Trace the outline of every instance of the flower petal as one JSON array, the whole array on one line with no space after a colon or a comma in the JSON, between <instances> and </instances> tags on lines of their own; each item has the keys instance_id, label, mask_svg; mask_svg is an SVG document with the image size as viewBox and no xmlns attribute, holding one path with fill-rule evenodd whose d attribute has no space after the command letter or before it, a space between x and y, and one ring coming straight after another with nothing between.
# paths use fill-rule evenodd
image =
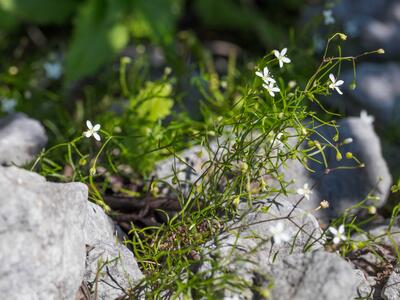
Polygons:
<instances>
[{"instance_id":1,"label":"flower petal","mask_svg":"<svg viewBox=\"0 0 400 300\"><path fill-rule=\"evenodd\" d=\"M282 55L280 56L284 56L287 52L287 48L283 48L280 54Z\"/></svg>"},{"instance_id":2,"label":"flower petal","mask_svg":"<svg viewBox=\"0 0 400 300\"><path fill-rule=\"evenodd\" d=\"M283 61L281 60L279 60L279 65L281 69L283 66Z\"/></svg>"},{"instance_id":3,"label":"flower petal","mask_svg":"<svg viewBox=\"0 0 400 300\"><path fill-rule=\"evenodd\" d=\"M94 131L93 136L97 141L100 141L101 139L100 135L96 132L95 133Z\"/></svg>"},{"instance_id":4,"label":"flower petal","mask_svg":"<svg viewBox=\"0 0 400 300\"><path fill-rule=\"evenodd\" d=\"M292 61L287 57L283 57L282 60L284 63L289 63Z\"/></svg>"},{"instance_id":5,"label":"flower petal","mask_svg":"<svg viewBox=\"0 0 400 300\"><path fill-rule=\"evenodd\" d=\"M275 56L275 57L279 58L280 56L280 54L278 50L274 50L273 52Z\"/></svg>"},{"instance_id":6,"label":"flower petal","mask_svg":"<svg viewBox=\"0 0 400 300\"><path fill-rule=\"evenodd\" d=\"M334 237L333 242L334 244L338 244L340 241L341 240L337 237Z\"/></svg>"},{"instance_id":7,"label":"flower petal","mask_svg":"<svg viewBox=\"0 0 400 300\"><path fill-rule=\"evenodd\" d=\"M329 227L328 229L333 235L337 235L338 232L336 228L332 227Z\"/></svg>"},{"instance_id":8,"label":"flower petal","mask_svg":"<svg viewBox=\"0 0 400 300\"><path fill-rule=\"evenodd\" d=\"M343 92L337 87L335 87L335 90L341 95L343 95Z\"/></svg>"},{"instance_id":9,"label":"flower petal","mask_svg":"<svg viewBox=\"0 0 400 300\"><path fill-rule=\"evenodd\" d=\"M257 76L262 78L263 76L263 75L260 71L256 71L255 73Z\"/></svg>"},{"instance_id":10,"label":"flower petal","mask_svg":"<svg viewBox=\"0 0 400 300\"><path fill-rule=\"evenodd\" d=\"M344 84L344 81L342 80L338 80L335 84L336 86L340 86Z\"/></svg>"},{"instance_id":11,"label":"flower petal","mask_svg":"<svg viewBox=\"0 0 400 300\"><path fill-rule=\"evenodd\" d=\"M93 131L99 131L99 130L101 126L100 124L96 124L93 128Z\"/></svg>"},{"instance_id":12,"label":"flower petal","mask_svg":"<svg viewBox=\"0 0 400 300\"><path fill-rule=\"evenodd\" d=\"M333 84L334 83L336 82L336 79L334 75L333 74L329 74L329 78Z\"/></svg>"},{"instance_id":13,"label":"flower petal","mask_svg":"<svg viewBox=\"0 0 400 300\"><path fill-rule=\"evenodd\" d=\"M87 119L86 124L88 128L88 129L92 129L93 127L92 123L90 123L92 122L88 120Z\"/></svg>"}]
</instances>

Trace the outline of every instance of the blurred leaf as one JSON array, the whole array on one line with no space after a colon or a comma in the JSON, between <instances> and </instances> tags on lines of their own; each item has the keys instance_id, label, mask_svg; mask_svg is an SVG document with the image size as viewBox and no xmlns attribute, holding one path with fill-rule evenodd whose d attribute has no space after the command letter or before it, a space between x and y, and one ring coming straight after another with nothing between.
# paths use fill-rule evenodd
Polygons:
<instances>
[{"instance_id":1,"label":"blurred leaf","mask_svg":"<svg viewBox=\"0 0 400 300\"><path fill-rule=\"evenodd\" d=\"M90 0L81 7L75 21L75 28L72 40L67 56L67 61L66 72L67 80L74 80L91 74L98 70L104 63L112 61L115 55L128 43L129 37L129 33L127 28L122 21L125 8L123 1L101 0Z\"/></svg>"},{"instance_id":2,"label":"blurred leaf","mask_svg":"<svg viewBox=\"0 0 400 300\"><path fill-rule=\"evenodd\" d=\"M147 82L146 86L140 91L137 97L131 100L131 105L133 105L139 117L148 121L153 122L163 119L169 115L174 102L171 96L172 92L172 88L171 84L165 83L161 83Z\"/></svg>"},{"instance_id":3,"label":"blurred leaf","mask_svg":"<svg viewBox=\"0 0 400 300\"><path fill-rule=\"evenodd\" d=\"M15 23L16 22L15 18L25 21L33 22L39 24L57 23L58 24L65 22L68 17L71 16L80 2L79 0L0 0L0 10L2 10L14 18ZM2 13L0 12L0 19L2 17ZM0 25L2 25L2 19Z\"/></svg>"},{"instance_id":4,"label":"blurred leaf","mask_svg":"<svg viewBox=\"0 0 400 300\"><path fill-rule=\"evenodd\" d=\"M266 45L273 45L285 35L281 29L270 22L257 10L250 5L242 5L230 0L195 0L195 8L203 23L207 26L218 29L229 30L239 30L245 33L253 31L257 34L259 39Z\"/></svg>"},{"instance_id":5,"label":"blurred leaf","mask_svg":"<svg viewBox=\"0 0 400 300\"><path fill-rule=\"evenodd\" d=\"M135 37L148 37L163 45L168 45L173 42L177 19L180 14L182 4L182 0L154 0L148 1L137 0L133 2L133 8L134 10L132 22L132 31Z\"/></svg>"}]
</instances>

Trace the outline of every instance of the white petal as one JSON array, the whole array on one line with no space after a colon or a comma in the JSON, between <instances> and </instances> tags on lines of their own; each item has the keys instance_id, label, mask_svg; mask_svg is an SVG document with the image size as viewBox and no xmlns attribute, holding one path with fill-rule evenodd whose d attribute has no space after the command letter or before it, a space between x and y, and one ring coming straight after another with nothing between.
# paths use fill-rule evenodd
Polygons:
<instances>
[{"instance_id":1,"label":"white petal","mask_svg":"<svg viewBox=\"0 0 400 300\"><path fill-rule=\"evenodd\" d=\"M345 228L343 224L341 225L340 225L338 230L339 232L339 233L343 234L345 230Z\"/></svg>"},{"instance_id":2,"label":"white petal","mask_svg":"<svg viewBox=\"0 0 400 300\"><path fill-rule=\"evenodd\" d=\"M99 131L100 127L101 127L100 124L96 124L93 128L93 131Z\"/></svg>"},{"instance_id":3,"label":"white petal","mask_svg":"<svg viewBox=\"0 0 400 300\"><path fill-rule=\"evenodd\" d=\"M287 48L283 48L280 54L282 55L280 56L284 56L287 52Z\"/></svg>"},{"instance_id":4,"label":"white petal","mask_svg":"<svg viewBox=\"0 0 400 300\"><path fill-rule=\"evenodd\" d=\"M335 84L336 86L340 86L344 84L344 81L342 80L338 80Z\"/></svg>"},{"instance_id":5,"label":"white petal","mask_svg":"<svg viewBox=\"0 0 400 300\"><path fill-rule=\"evenodd\" d=\"M338 232L336 228L332 227L329 227L328 229L333 235L337 235Z\"/></svg>"},{"instance_id":6,"label":"white petal","mask_svg":"<svg viewBox=\"0 0 400 300\"><path fill-rule=\"evenodd\" d=\"M269 90L269 93L271 97L274 97L275 95L275 93L271 90Z\"/></svg>"},{"instance_id":7,"label":"white petal","mask_svg":"<svg viewBox=\"0 0 400 300\"><path fill-rule=\"evenodd\" d=\"M304 195L304 189L300 188L298 189L297 190L297 194L302 195Z\"/></svg>"},{"instance_id":8,"label":"white petal","mask_svg":"<svg viewBox=\"0 0 400 300\"><path fill-rule=\"evenodd\" d=\"M343 95L343 92L337 87L335 87L336 91L341 95Z\"/></svg>"},{"instance_id":9,"label":"white petal","mask_svg":"<svg viewBox=\"0 0 400 300\"><path fill-rule=\"evenodd\" d=\"M342 235L341 238L343 241L347 240L346 236L344 235Z\"/></svg>"},{"instance_id":10,"label":"white petal","mask_svg":"<svg viewBox=\"0 0 400 300\"><path fill-rule=\"evenodd\" d=\"M278 50L274 50L273 52L276 57L279 58L280 56L280 54Z\"/></svg>"},{"instance_id":11,"label":"white petal","mask_svg":"<svg viewBox=\"0 0 400 300\"><path fill-rule=\"evenodd\" d=\"M289 63L292 61L287 57L283 57L282 60L284 63Z\"/></svg>"},{"instance_id":12,"label":"white petal","mask_svg":"<svg viewBox=\"0 0 400 300\"><path fill-rule=\"evenodd\" d=\"M332 83L335 83L336 81L336 79L334 75L333 74L329 74L329 77Z\"/></svg>"},{"instance_id":13,"label":"white petal","mask_svg":"<svg viewBox=\"0 0 400 300\"><path fill-rule=\"evenodd\" d=\"M260 77L261 77L262 79L263 75L260 71L256 71L255 74Z\"/></svg>"},{"instance_id":14,"label":"white petal","mask_svg":"<svg viewBox=\"0 0 400 300\"><path fill-rule=\"evenodd\" d=\"M272 86L271 91L276 92L280 92L280 91L279 87L273 87Z\"/></svg>"},{"instance_id":15,"label":"white petal","mask_svg":"<svg viewBox=\"0 0 400 300\"><path fill-rule=\"evenodd\" d=\"M333 242L334 244L338 244L340 241L341 240L337 237L334 237Z\"/></svg>"},{"instance_id":16,"label":"white petal","mask_svg":"<svg viewBox=\"0 0 400 300\"><path fill-rule=\"evenodd\" d=\"M268 76L269 72L267 65L266 67L264 67L263 71L263 75L266 76Z\"/></svg>"},{"instance_id":17,"label":"white petal","mask_svg":"<svg viewBox=\"0 0 400 300\"><path fill-rule=\"evenodd\" d=\"M96 132L95 133L94 131L93 136L97 141L100 141L101 139L100 135Z\"/></svg>"},{"instance_id":18,"label":"white petal","mask_svg":"<svg viewBox=\"0 0 400 300\"><path fill-rule=\"evenodd\" d=\"M92 122L88 120L87 119L86 124L88 128L88 129L92 129L93 127L92 123L90 123Z\"/></svg>"},{"instance_id":19,"label":"white petal","mask_svg":"<svg viewBox=\"0 0 400 300\"><path fill-rule=\"evenodd\" d=\"M281 60L279 60L279 65L281 69L283 66L283 61Z\"/></svg>"}]
</instances>

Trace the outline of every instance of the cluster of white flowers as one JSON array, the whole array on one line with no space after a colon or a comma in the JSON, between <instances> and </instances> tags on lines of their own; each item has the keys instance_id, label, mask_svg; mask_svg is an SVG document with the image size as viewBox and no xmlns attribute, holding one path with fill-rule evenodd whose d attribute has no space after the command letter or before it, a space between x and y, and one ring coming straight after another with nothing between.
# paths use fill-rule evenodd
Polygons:
<instances>
[{"instance_id":1,"label":"cluster of white flowers","mask_svg":"<svg viewBox=\"0 0 400 300\"><path fill-rule=\"evenodd\" d=\"M276 93L280 92L280 88L276 85L276 81L270 73L268 67L264 67L263 71L256 71L255 74L263 80L263 84L262 85L267 91L270 95L272 97L274 97ZM280 68L282 68L285 62L286 63L290 63L291 61L286 55L287 51L287 47L281 50L282 51L274 50L273 52L278 61Z\"/></svg>"}]
</instances>

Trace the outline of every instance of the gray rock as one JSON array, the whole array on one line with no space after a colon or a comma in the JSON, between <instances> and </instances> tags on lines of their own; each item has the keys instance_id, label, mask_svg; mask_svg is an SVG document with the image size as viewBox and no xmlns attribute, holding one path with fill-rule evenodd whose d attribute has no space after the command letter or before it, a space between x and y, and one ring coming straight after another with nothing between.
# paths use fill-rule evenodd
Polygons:
<instances>
[{"instance_id":1,"label":"gray rock","mask_svg":"<svg viewBox=\"0 0 400 300\"><path fill-rule=\"evenodd\" d=\"M384 55L391 58L400 56L400 3L396 0L345 0L337 3L333 9L333 15L339 24L342 24L344 32L350 36L350 43L354 38L353 47L360 52L375 50L379 48L384 48L388 54Z\"/></svg>"},{"instance_id":2,"label":"gray rock","mask_svg":"<svg viewBox=\"0 0 400 300\"><path fill-rule=\"evenodd\" d=\"M99 206L92 203L88 203L88 215L84 232L87 250L86 265L84 276L84 280L90 288L96 299L114 299L127 293L126 291L144 277L137 264L133 254L122 242L115 234L116 228L113 222L104 212Z\"/></svg>"},{"instance_id":3,"label":"gray rock","mask_svg":"<svg viewBox=\"0 0 400 300\"><path fill-rule=\"evenodd\" d=\"M339 299L348 300L353 299L358 296L357 289L360 283L356 273L348 263L336 254L319 251L308 253L303 253L291 255L286 257L281 261L273 265L268 273L271 279L266 281L263 285L267 286L272 283L271 299L278 300L285 300L289 299L296 300L307 300L312 299L335 300Z\"/></svg>"},{"instance_id":4,"label":"gray rock","mask_svg":"<svg viewBox=\"0 0 400 300\"><path fill-rule=\"evenodd\" d=\"M2 299L73 299L81 284L84 270L85 258L84 228L86 215L81 213L86 211L87 197L87 189L85 185L78 183L63 184L46 182L44 178L34 173L14 167L0 167L0 261L0 292Z\"/></svg>"},{"instance_id":5,"label":"gray rock","mask_svg":"<svg viewBox=\"0 0 400 300\"><path fill-rule=\"evenodd\" d=\"M8 116L0 120L0 164L5 165L15 164L20 166L32 161L35 157L45 145L47 142L47 138L43 126L37 121L29 118L25 115L21 113L17 113Z\"/></svg>"},{"instance_id":6,"label":"gray rock","mask_svg":"<svg viewBox=\"0 0 400 300\"><path fill-rule=\"evenodd\" d=\"M354 113L364 109L370 114L374 115L379 126L400 124L400 65L396 63L387 63L383 64L373 63L362 63L357 66L357 88L353 90L346 86L344 88L344 96L339 97L337 96L332 97L329 103L335 106L341 106ZM343 73L342 78L346 83L350 84L353 80L353 70L348 70Z\"/></svg>"},{"instance_id":7,"label":"gray rock","mask_svg":"<svg viewBox=\"0 0 400 300\"><path fill-rule=\"evenodd\" d=\"M259 202L250 207L246 204L240 204L241 215L227 227L227 231L205 245L203 255L207 261L199 270L208 276L215 262L218 262L220 269L235 276L241 282L252 286L254 278L265 275L265 271L272 262L281 260L288 255L294 253L300 253L307 250L321 249L324 242L321 230L315 218L310 214L298 208L293 208L293 204L282 198L273 202L268 200ZM288 239L279 242L271 231L282 223L284 232ZM249 289L241 292L243 300L252 298L252 293ZM233 296L231 292L225 290L224 295L228 297ZM290 214L291 219L285 219Z\"/></svg>"},{"instance_id":8,"label":"gray rock","mask_svg":"<svg viewBox=\"0 0 400 300\"><path fill-rule=\"evenodd\" d=\"M383 289L382 290L381 295L384 300L396 300L400 299L400 266L397 266L394 271L390 276Z\"/></svg>"},{"instance_id":9,"label":"gray rock","mask_svg":"<svg viewBox=\"0 0 400 300\"><path fill-rule=\"evenodd\" d=\"M336 161L336 151L328 148L325 153L330 171L326 175L326 168L321 164L310 161L309 165L314 172L307 171L297 160L288 161L287 165L282 170L286 180L289 181L294 179L296 181L288 187L293 191L302 187L304 183L308 183L310 187L314 186L313 193L308 201L304 199L299 206L306 209L314 209L319 206L320 200L327 200L330 204L329 209L319 210L317 215L321 218L325 220L338 216L344 210L352 206L365 199L370 193L378 198L374 200L369 200L365 203L380 207L385 204L390 191L392 179L385 161L382 156L380 142L371 125L364 122L359 118L353 118L342 119L339 123L338 121L340 141L349 138L354 139L352 143L339 147L343 157L341 161ZM345 157L345 152L350 152L362 162L366 166L362 168L336 169L340 167L354 167L358 165L356 162ZM318 131L331 142L336 131L331 128L324 127ZM293 202L298 200L300 196L293 194L288 197ZM316 155L316 158L322 162L322 157ZM317 136L314 138L322 142L324 141Z\"/></svg>"}]
</instances>

